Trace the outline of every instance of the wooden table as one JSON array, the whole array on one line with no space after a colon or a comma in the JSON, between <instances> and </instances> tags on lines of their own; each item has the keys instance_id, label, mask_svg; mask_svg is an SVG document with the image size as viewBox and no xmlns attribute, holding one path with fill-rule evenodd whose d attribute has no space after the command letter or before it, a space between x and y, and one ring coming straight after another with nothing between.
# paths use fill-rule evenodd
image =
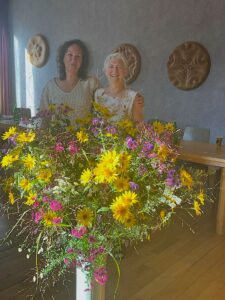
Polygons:
<instances>
[{"instance_id":1,"label":"wooden table","mask_svg":"<svg viewBox=\"0 0 225 300\"><path fill-rule=\"evenodd\" d=\"M220 186L219 199L217 215L216 230L217 234L221 235L225 235L225 146L222 145L221 148L218 148L217 145L200 142L190 141L182 141L180 145L181 146L180 151L180 159L187 161L198 163L210 166L215 166L221 168L221 177Z\"/></svg>"}]
</instances>

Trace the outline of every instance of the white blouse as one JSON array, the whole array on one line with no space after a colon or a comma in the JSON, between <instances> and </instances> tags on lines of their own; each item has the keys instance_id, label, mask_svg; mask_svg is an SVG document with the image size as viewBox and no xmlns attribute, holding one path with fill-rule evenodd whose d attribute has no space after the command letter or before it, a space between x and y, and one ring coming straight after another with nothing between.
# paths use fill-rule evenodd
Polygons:
<instances>
[{"instance_id":1,"label":"white blouse","mask_svg":"<svg viewBox=\"0 0 225 300\"><path fill-rule=\"evenodd\" d=\"M132 109L134 100L137 94L138 93L134 91L129 89L126 90L126 95L122 98L113 97L106 94L104 88L101 88L96 90L95 95L95 101L100 104L103 105L108 108L109 112L113 115L110 119L112 122L116 122L126 118L131 119L132 119Z\"/></svg>"},{"instance_id":2,"label":"white blouse","mask_svg":"<svg viewBox=\"0 0 225 300\"><path fill-rule=\"evenodd\" d=\"M74 119L85 117L87 113L91 111L92 102L94 99L94 93L99 84L98 80L94 77L89 77L85 80L79 80L74 88L69 92L65 92L59 88L56 82L56 78L51 79L46 85L43 91L41 99L40 110L47 109L49 104L59 104L63 103L68 105L75 111L71 114L71 118L72 124Z\"/></svg>"}]
</instances>

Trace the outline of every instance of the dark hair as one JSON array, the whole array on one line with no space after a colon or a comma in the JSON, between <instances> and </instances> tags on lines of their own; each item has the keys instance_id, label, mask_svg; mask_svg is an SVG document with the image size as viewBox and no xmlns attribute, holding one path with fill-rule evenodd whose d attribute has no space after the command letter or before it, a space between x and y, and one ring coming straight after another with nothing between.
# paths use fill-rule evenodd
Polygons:
<instances>
[{"instance_id":1,"label":"dark hair","mask_svg":"<svg viewBox=\"0 0 225 300\"><path fill-rule=\"evenodd\" d=\"M67 41L61 45L58 49L57 60L57 64L59 75L60 80L64 80L66 79L66 75L65 66L63 60L66 53L69 47L75 44L79 46L82 52L82 61L81 66L78 72L78 77L82 79L86 79L87 75L87 71L89 62L89 54L87 48L83 42L82 41L78 39L73 39L75 40L71 40Z\"/></svg>"}]
</instances>

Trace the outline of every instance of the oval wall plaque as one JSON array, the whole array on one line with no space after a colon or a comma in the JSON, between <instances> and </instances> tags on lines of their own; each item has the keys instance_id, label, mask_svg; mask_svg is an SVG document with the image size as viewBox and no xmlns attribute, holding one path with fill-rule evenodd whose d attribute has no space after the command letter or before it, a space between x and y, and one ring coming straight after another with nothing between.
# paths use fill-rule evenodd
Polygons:
<instances>
[{"instance_id":1,"label":"oval wall plaque","mask_svg":"<svg viewBox=\"0 0 225 300\"><path fill-rule=\"evenodd\" d=\"M198 87L204 82L207 77L210 70L211 62L208 52L205 47L200 44L196 42L191 41L187 41L176 48L169 57L167 65L168 72L169 78L172 84L176 86L177 88L185 90L190 90Z\"/></svg>"},{"instance_id":2,"label":"oval wall plaque","mask_svg":"<svg viewBox=\"0 0 225 300\"><path fill-rule=\"evenodd\" d=\"M27 52L29 59L31 63L32 64L37 67L41 67L46 63L48 56L48 46L47 41L41 34L34 36L33 37L29 39L27 46Z\"/></svg>"},{"instance_id":3,"label":"oval wall plaque","mask_svg":"<svg viewBox=\"0 0 225 300\"><path fill-rule=\"evenodd\" d=\"M141 65L141 57L139 52L136 47L130 44L121 44L121 45L117 47L117 49L113 52L119 52L123 54L127 61L129 71L127 76L126 79L126 83L129 84L135 80L139 74L140 73Z\"/></svg>"}]
</instances>

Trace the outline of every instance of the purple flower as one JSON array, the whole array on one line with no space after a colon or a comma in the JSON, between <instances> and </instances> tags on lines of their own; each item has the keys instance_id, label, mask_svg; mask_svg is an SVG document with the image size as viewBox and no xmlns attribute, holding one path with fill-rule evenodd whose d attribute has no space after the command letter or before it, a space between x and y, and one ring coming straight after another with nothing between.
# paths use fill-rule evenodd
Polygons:
<instances>
[{"instance_id":1,"label":"purple flower","mask_svg":"<svg viewBox=\"0 0 225 300\"><path fill-rule=\"evenodd\" d=\"M72 228L71 233L74 237L78 238L81 238L87 231L86 227L82 226L83 227L73 229Z\"/></svg>"},{"instance_id":2,"label":"purple flower","mask_svg":"<svg viewBox=\"0 0 225 300\"><path fill-rule=\"evenodd\" d=\"M55 148L54 148L56 152L60 152L64 151L64 148L61 142L57 142L59 143L56 143Z\"/></svg>"},{"instance_id":3,"label":"purple flower","mask_svg":"<svg viewBox=\"0 0 225 300\"><path fill-rule=\"evenodd\" d=\"M100 119L98 118L93 118L92 121L92 125L96 126L99 125L100 121Z\"/></svg>"},{"instance_id":4,"label":"purple flower","mask_svg":"<svg viewBox=\"0 0 225 300\"><path fill-rule=\"evenodd\" d=\"M137 142L131 137L127 137L126 140L127 146L129 149L134 150L137 146Z\"/></svg>"},{"instance_id":5,"label":"purple flower","mask_svg":"<svg viewBox=\"0 0 225 300\"><path fill-rule=\"evenodd\" d=\"M94 273L94 277L97 282L101 285L104 285L108 279L108 275L106 269L103 267L99 267L101 268L96 269Z\"/></svg>"},{"instance_id":6,"label":"purple flower","mask_svg":"<svg viewBox=\"0 0 225 300\"><path fill-rule=\"evenodd\" d=\"M63 208L61 203L60 202L56 200L52 200L50 203L50 206L51 210L56 211L61 210Z\"/></svg>"},{"instance_id":7,"label":"purple flower","mask_svg":"<svg viewBox=\"0 0 225 300\"><path fill-rule=\"evenodd\" d=\"M129 182L130 187L132 191L134 191L138 189L139 187L139 185L134 182Z\"/></svg>"},{"instance_id":8,"label":"purple flower","mask_svg":"<svg viewBox=\"0 0 225 300\"><path fill-rule=\"evenodd\" d=\"M117 131L116 127L112 126L107 126L106 128L106 132L110 134L116 134Z\"/></svg>"},{"instance_id":9,"label":"purple flower","mask_svg":"<svg viewBox=\"0 0 225 300\"><path fill-rule=\"evenodd\" d=\"M153 151L154 145L149 142L144 142L144 144L142 150L143 151L146 153L146 152L150 152L152 149Z\"/></svg>"}]
</instances>

